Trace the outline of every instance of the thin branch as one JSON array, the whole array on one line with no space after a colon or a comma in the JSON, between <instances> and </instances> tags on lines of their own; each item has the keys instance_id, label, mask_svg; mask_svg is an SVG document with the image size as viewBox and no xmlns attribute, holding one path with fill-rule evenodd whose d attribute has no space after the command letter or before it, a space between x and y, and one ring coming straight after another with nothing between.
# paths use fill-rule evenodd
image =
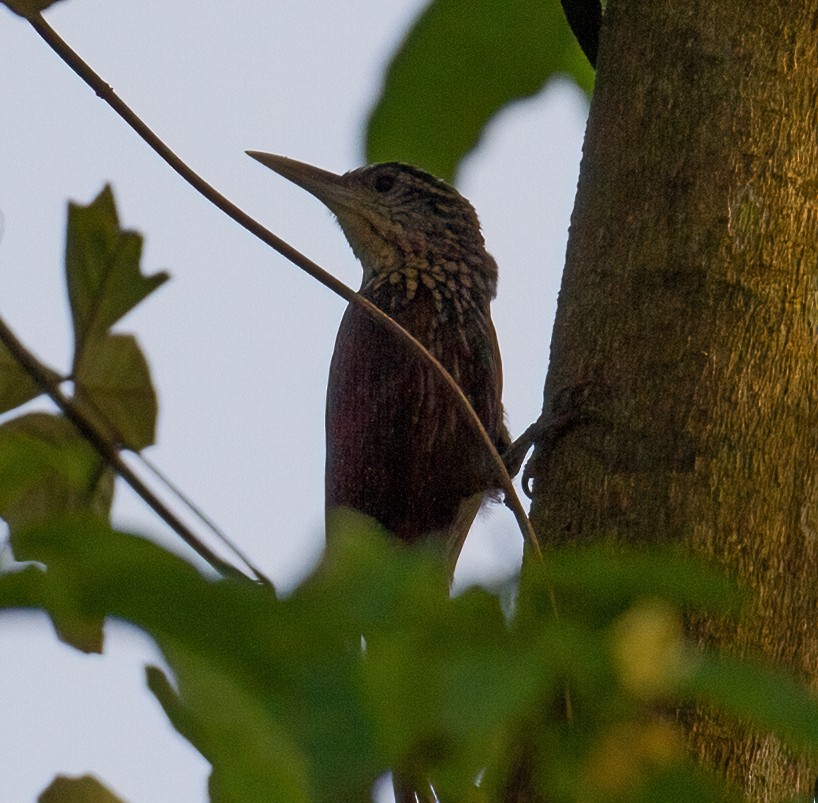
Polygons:
<instances>
[{"instance_id":1,"label":"thin branch","mask_svg":"<svg viewBox=\"0 0 818 803\"><path fill-rule=\"evenodd\" d=\"M512 511L521 531L538 557L542 558L539 543L502 459L476 413L458 385L448 372L419 341L383 311L283 240L264 227L211 186L178 157L116 94L112 88L80 58L41 16L37 15L29 20L34 29L82 80L101 98L178 174L226 215L330 290L348 302L356 305L395 336L404 341L436 370L451 390L469 423L482 440L492 459L509 507Z\"/></svg>"},{"instance_id":2,"label":"thin branch","mask_svg":"<svg viewBox=\"0 0 818 803\"><path fill-rule=\"evenodd\" d=\"M49 372L24 346L0 317L0 341L23 369L46 395L53 400L64 416L89 443L106 463L112 467L159 517L164 521L198 554L212 567L226 577L239 577L244 580L250 579L234 566L223 560L198 539L174 513L166 507L132 470L123 459L121 454L83 413L71 399L64 394L52 380ZM256 578L264 584L269 585L269 580L261 575Z\"/></svg>"},{"instance_id":3,"label":"thin branch","mask_svg":"<svg viewBox=\"0 0 818 803\"><path fill-rule=\"evenodd\" d=\"M142 453L137 453L138 458L143 465L202 523L249 568L253 575L266 585L272 587L272 583L254 564L249 557L226 533L215 521L211 518L166 475L151 461L146 458Z\"/></svg>"}]
</instances>

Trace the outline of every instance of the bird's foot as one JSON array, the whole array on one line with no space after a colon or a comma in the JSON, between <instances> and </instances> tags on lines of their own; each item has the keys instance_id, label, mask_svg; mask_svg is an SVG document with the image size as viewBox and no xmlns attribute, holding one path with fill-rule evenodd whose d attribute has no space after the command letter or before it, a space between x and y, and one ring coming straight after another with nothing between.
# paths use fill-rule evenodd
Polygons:
<instances>
[{"instance_id":1,"label":"bird's foot","mask_svg":"<svg viewBox=\"0 0 818 803\"><path fill-rule=\"evenodd\" d=\"M528 496L532 497L531 482L534 475L540 472L543 460L548 460L558 441L569 432L590 419L585 408L593 383L585 382L563 389L557 394L549 408L514 441L502 455L509 475L513 478L518 474L530 449L534 446L534 453L525 468L522 479L523 489Z\"/></svg>"}]
</instances>

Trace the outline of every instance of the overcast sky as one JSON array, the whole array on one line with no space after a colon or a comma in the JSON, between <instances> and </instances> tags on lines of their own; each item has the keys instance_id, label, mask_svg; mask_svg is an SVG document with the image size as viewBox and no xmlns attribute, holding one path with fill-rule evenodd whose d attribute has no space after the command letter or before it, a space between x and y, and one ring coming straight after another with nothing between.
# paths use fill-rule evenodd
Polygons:
<instances>
[{"instance_id":1,"label":"overcast sky","mask_svg":"<svg viewBox=\"0 0 818 803\"><path fill-rule=\"evenodd\" d=\"M136 333L151 365L160 403L158 444L146 454L202 506L284 591L294 586L318 559L323 541L323 412L326 375L343 303L204 202L157 158L46 46L26 23L0 7L0 313L43 360L62 371L69 365L71 338L62 271L66 202L89 203L107 181L113 185L122 224L145 234L143 271L169 270L173 279L126 318L118 329ZM233 2L65 0L47 14L52 25L177 153L236 203L355 288L361 274L340 230L318 201L243 155L245 148L278 152L340 173L362 163L364 121L379 91L384 65L423 4L420 0L275 3L246 0ZM144 684L143 664L158 658L150 640L123 626L107 626L106 655L87 657L57 643L44 616L0 616L0 753L3 757L2 798L13 803L33 801L56 773L94 773L130 803L204 802L208 763L173 731ZM539 414L552 323L579 160L587 104L578 89L559 80L537 97L514 105L497 118L461 172L459 188L475 205L500 271L499 293L493 309L505 367L505 402L512 434L517 434ZM458 586L510 575L519 563L522 542L510 512L500 507L483 515L467 541L457 574ZM114 508L118 525L177 544L151 513L120 486Z\"/></svg>"}]
</instances>

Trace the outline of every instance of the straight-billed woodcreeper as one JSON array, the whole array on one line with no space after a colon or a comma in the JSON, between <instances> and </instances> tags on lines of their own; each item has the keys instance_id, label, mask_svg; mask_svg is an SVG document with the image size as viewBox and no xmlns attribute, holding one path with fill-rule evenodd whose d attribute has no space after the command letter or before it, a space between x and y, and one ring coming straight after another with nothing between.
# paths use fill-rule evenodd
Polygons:
<instances>
[{"instance_id":1,"label":"straight-billed woodcreeper","mask_svg":"<svg viewBox=\"0 0 818 803\"><path fill-rule=\"evenodd\" d=\"M413 543L432 537L443 539L452 570L477 510L500 482L488 454L440 376L405 344L354 304L349 304L340 325L330 368L326 414L327 448L325 486L327 510L343 506L371 515L401 541ZM374 164L339 175L288 158L259 152L248 152L253 158L314 195L333 212L364 270L360 293L400 323L440 361L463 390L502 455L510 441L503 419L501 358L489 308L497 283L497 265L486 249L474 207L450 185L415 167L399 163Z\"/></svg>"}]
</instances>

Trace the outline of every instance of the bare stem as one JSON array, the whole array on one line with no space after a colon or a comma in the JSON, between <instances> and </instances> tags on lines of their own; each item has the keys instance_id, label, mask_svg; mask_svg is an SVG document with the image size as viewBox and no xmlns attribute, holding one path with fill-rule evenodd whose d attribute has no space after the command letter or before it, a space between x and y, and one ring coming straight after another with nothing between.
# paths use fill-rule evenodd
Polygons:
<instances>
[{"instance_id":1,"label":"bare stem","mask_svg":"<svg viewBox=\"0 0 818 803\"><path fill-rule=\"evenodd\" d=\"M439 373L455 397L469 423L482 440L492 459L509 507L512 511L520 529L539 559L543 559L539 543L502 459L476 413L458 385L448 372L420 342L383 311L283 240L267 229L230 201L196 173L185 163L119 98L111 87L81 59L41 16L37 15L28 20L40 36L97 95L107 102L122 119L177 173L226 215L330 290L350 303L355 304L386 329L406 343Z\"/></svg>"}]
</instances>

